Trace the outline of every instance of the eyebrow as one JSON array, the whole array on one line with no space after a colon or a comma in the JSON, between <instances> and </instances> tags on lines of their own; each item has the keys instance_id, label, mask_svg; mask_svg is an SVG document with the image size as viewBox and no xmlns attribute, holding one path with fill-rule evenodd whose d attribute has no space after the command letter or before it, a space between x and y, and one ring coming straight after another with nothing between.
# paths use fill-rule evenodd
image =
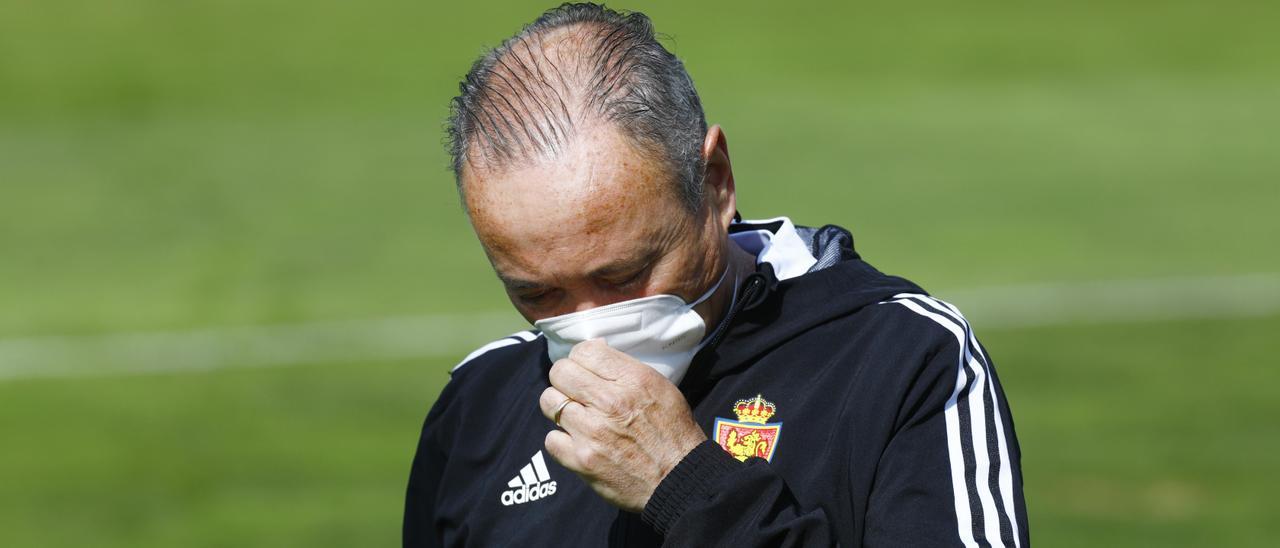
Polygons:
<instances>
[{"instance_id":1,"label":"eyebrow","mask_svg":"<svg viewBox=\"0 0 1280 548\"><path fill-rule=\"evenodd\" d=\"M498 272L498 277L509 290L516 291L526 291L546 288L545 284L543 284L527 280L507 277Z\"/></svg>"},{"instance_id":2,"label":"eyebrow","mask_svg":"<svg viewBox=\"0 0 1280 548\"><path fill-rule=\"evenodd\" d=\"M594 277L606 277L623 273L629 273L642 269L656 260L658 253L657 249L650 249L637 256L617 261L594 270L587 275ZM546 284L524 279L509 277L497 272L497 276L508 290L519 292L536 290L548 287Z\"/></svg>"},{"instance_id":3,"label":"eyebrow","mask_svg":"<svg viewBox=\"0 0 1280 548\"><path fill-rule=\"evenodd\" d=\"M593 277L605 277L625 273L631 273L641 269L656 260L658 253L658 249L648 249L635 256L615 262L594 270L589 275Z\"/></svg>"}]
</instances>

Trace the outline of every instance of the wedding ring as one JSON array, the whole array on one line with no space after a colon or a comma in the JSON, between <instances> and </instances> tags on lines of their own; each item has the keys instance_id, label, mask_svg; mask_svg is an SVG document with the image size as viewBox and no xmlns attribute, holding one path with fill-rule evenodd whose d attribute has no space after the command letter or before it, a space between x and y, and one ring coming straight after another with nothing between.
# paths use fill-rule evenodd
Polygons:
<instances>
[{"instance_id":1,"label":"wedding ring","mask_svg":"<svg viewBox=\"0 0 1280 548\"><path fill-rule=\"evenodd\" d=\"M566 398L566 400L560 404L556 409L553 416L553 421L558 428L560 425L561 415L566 406L570 403L574 401L572 398Z\"/></svg>"}]
</instances>

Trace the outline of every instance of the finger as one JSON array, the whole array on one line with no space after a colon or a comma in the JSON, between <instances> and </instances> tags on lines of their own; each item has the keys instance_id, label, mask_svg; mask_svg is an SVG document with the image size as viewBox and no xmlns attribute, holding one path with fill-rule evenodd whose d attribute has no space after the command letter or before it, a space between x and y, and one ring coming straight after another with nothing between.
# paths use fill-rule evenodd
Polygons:
<instances>
[{"instance_id":1,"label":"finger","mask_svg":"<svg viewBox=\"0 0 1280 548\"><path fill-rule=\"evenodd\" d=\"M545 417L554 422L554 414L562 404L571 398L564 394L554 387L548 387L541 394L539 400L539 406L542 413Z\"/></svg>"},{"instance_id":2,"label":"finger","mask_svg":"<svg viewBox=\"0 0 1280 548\"><path fill-rule=\"evenodd\" d=\"M599 437L602 432L608 431L608 425L604 424L605 419L593 409L575 400L569 400L560 411L559 421L557 426L576 440L587 440Z\"/></svg>"},{"instance_id":3,"label":"finger","mask_svg":"<svg viewBox=\"0 0 1280 548\"><path fill-rule=\"evenodd\" d=\"M595 422L583 416L589 414L585 406L579 402L566 396L554 387L549 387L540 394L539 405L543 415L570 434L582 434L585 427ZM566 426L566 421L572 422L572 426ZM570 417L578 417L571 420Z\"/></svg>"},{"instance_id":4,"label":"finger","mask_svg":"<svg viewBox=\"0 0 1280 548\"><path fill-rule=\"evenodd\" d=\"M575 345L571 350L568 357L581 365L594 374L607 380L615 381L625 375L634 365L640 363L624 353L612 348L602 339L592 339Z\"/></svg>"},{"instance_id":5,"label":"finger","mask_svg":"<svg viewBox=\"0 0 1280 548\"><path fill-rule=\"evenodd\" d=\"M594 339L577 344L570 352L569 357L595 375L622 385L633 387L666 380L658 371L625 353L608 346L603 339Z\"/></svg>"},{"instance_id":6,"label":"finger","mask_svg":"<svg viewBox=\"0 0 1280 548\"><path fill-rule=\"evenodd\" d=\"M592 373L576 360L568 358L556 361L549 373L549 379L552 386L567 396L579 402L589 405L597 405L610 399L608 395L610 388L611 382Z\"/></svg>"},{"instance_id":7,"label":"finger","mask_svg":"<svg viewBox=\"0 0 1280 548\"><path fill-rule=\"evenodd\" d=\"M560 430L553 430L547 433L544 444L548 454L555 460L566 468L576 473L580 473L582 469L578 462L575 460L576 452L574 442L570 435Z\"/></svg>"}]
</instances>

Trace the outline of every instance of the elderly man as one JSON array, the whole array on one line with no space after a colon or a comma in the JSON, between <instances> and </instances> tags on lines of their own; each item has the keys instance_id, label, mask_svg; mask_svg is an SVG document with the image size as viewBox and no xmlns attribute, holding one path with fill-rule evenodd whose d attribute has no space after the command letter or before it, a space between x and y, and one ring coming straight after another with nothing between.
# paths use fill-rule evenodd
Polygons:
<instances>
[{"instance_id":1,"label":"elderly man","mask_svg":"<svg viewBox=\"0 0 1280 548\"><path fill-rule=\"evenodd\" d=\"M830 225L817 229L796 226L786 217L748 223L737 219L734 175L722 128L707 126L696 91L682 64L656 41L648 18L586 3L551 10L475 63L455 99L450 129L455 175L472 226L515 308L536 327L484 346L461 362L426 419L409 481L404 521L405 546L826 546L1024 546L1028 540L1018 450L1008 407L988 357L960 312L903 279L882 274L861 260L847 231Z\"/></svg>"}]
</instances>

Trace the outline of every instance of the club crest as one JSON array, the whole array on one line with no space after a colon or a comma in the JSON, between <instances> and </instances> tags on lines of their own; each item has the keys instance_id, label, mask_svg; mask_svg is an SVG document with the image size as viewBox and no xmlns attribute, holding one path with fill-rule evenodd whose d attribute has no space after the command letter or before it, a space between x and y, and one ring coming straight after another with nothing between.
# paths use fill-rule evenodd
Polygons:
<instances>
[{"instance_id":1,"label":"club crest","mask_svg":"<svg viewBox=\"0 0 1280 548\"><path fill-rule=\"evenodd\" d=\"M760 394L753 398L737 401L733 409L738 421L717 417L714 424L714 436L717 443L731 455L740 461L744 461L752 456L771 460L780 434L782 422L771 423L767 422L777 411L775 404L764 400Z\"/></svg>"}]
</instances>

